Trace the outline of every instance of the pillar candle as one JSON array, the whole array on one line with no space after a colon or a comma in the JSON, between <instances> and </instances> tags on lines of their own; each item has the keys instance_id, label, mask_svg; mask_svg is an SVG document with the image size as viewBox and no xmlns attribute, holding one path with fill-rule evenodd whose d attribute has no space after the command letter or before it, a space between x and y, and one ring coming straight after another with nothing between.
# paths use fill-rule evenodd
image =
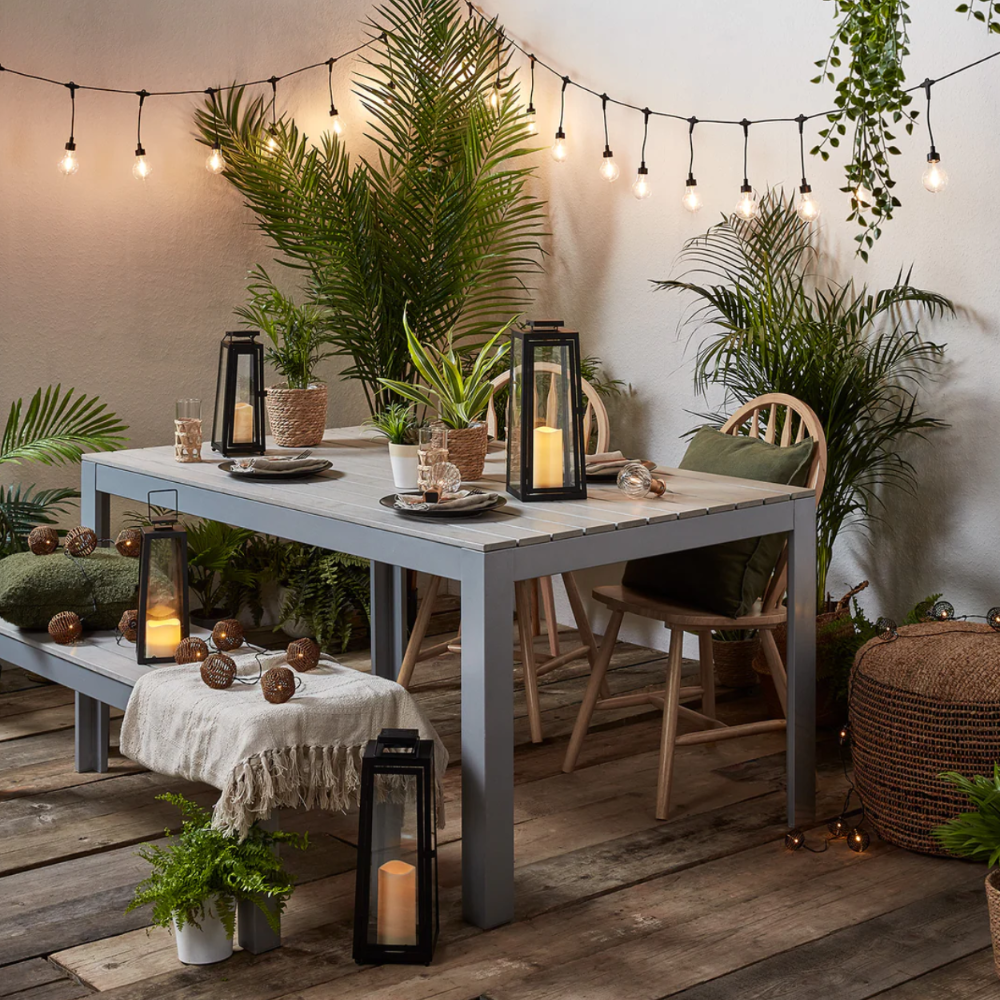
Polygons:
<instances>
[{"instance_id":1,"label":"pillar candle","mask_svg":"<svg viewBox=\"0 0 1000 1000\"><path fill-rule=\"evenodd\" d=\"M182 639L180 618L172 615L168 617L155 617L147 615L145 637L146 655L156 657L173 657L177 646Z\"/></svg>"},{"instance_id":2,"label":"pillar candle","mask_svg":"<svg viewBox=\"0 0 1000 1000\"><path fill-rule=\"evenodd\" d=\"M533 488L561 488L564 484L563 433L561 429L547 426L539 426L534 429L533 446Z\"/></svg>"},{"instance_id":3,"label":"pillar candle","mask_svg":"<svg viewBox=\"0 0 1000 1000\"><path fill-rule=\"evenodd\" d=\"M234 407L233 420L233 443L252 443L253 439L254 415L254 408L252 404L243 402L237 402Z\"/></svg>"},{"instance_id":4,"label":"pillar candle","mask_svg":"<svg viewBox=\"0 0 1000 1000\"><path fill-rule=\"evenodd\" d=\"M400 860L385 862L378 870L378 904L377 935L379 944L393 946L417 944L417 920L416 909L417 897L416 870L414 866Z\"/></svg>"}]
</instances>

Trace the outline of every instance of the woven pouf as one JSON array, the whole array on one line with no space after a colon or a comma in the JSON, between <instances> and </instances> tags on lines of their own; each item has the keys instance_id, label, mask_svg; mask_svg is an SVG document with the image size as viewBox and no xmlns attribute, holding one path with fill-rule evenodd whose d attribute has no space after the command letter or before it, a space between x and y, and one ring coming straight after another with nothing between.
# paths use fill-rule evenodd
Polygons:
<instances>
[{"instance_id":1,"label":"woven pouf","mask_svg":"<svg viewBox=\"0 0 1000 1000\"><path fill-rule=\"evenodd\" d=\"M895 641L871 640L856 655L850 699L850 720L855 782L869 819L882 839L905 848L931 854L947 854L931 834L935 828L968 808L968 801L938 777L941 772L956 771L964 775L992 774L994 761L1000 760L1000 634L983 624L967 622L935 622L901 627Z\"/></svg>"}]
</instances>

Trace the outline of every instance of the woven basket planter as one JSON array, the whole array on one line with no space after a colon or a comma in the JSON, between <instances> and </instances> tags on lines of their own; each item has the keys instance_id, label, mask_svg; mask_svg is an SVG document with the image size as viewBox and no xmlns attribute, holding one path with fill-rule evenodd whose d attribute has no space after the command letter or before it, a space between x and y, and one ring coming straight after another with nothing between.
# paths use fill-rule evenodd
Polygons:
<instances>
[{"instance_id":1,"label":"woven basket planter","mask_svg":"<svg viewBox=\"0 0 1000 1000\"><path fill-rule=\"evenodd\" d=\"M760 638L756 637L734 641L722 641L713 639L712 643L714 668L716 681L720 686L732 688L747 688L755 685L757 678L754 666L754 661L760 646Z\"/></svg>"},{"instance_id":2,"label":"woven basket planter","mask_svg":"<svg viewBox=\"0 0 1000 1000\"><path fill-rule=\"evenodd\" d=\"M487 450L488 436L485 422L481 422L464 429L448 429L447 438L448 461L458 467L463 482L477 481L482 477Z\"/></svg>"},{"instance_id":3,"label":"woven basket planter","mask_svg":"<svg viewBox=\"0 0 1000 1000\"><path fill-rule=\"evenodd\" d=\"M896 641L871 640L857 653L850 697L850 717L855 783L874 828L885 841L927 854L947 854L931 834L935 828L969 808L965 797L937 777L941 772L956 771L964 775L992 774L993 763L1000 759L1000 673L996 668L1000 638L986 625L967 622L931 623L901 627Z\"/></svg>"},{"instance_id":4,"label":"woven basket planter","mask_svg":"<svg viewBox=\"0 0 1000 1000\"><path fill-rule=\"evenodd\" d=\"M326 426L328 393L326 385L312 385L306 389L292 389L282 386L267 388L266 405L271 432L277 446L294 448L314 446L321 443Z\"/></svg>"},{"instance_id":5,"label":"woven basket planter","mask_svg":"<svg viewBox=\"0 0 1000 1000\"><path fill-rule=\"evenodd\" d=\"M987 876L985 882L986 894L988 906L994 958L994 966L996 973L1000 978L1000 870L993 870Z\"/></svg>"}]
</instances>

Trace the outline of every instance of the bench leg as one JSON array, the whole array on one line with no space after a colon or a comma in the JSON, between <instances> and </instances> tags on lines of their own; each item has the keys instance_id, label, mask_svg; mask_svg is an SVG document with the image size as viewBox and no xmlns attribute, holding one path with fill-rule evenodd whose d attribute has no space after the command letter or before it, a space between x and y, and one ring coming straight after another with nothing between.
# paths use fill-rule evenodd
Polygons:
<instances>
[{"instance_id":1,"label":"bench leg","mask_svg":"<svg viewBox=\"0 0 1000 1000\"><path fill-rule=\"evenodd\" d=\"M108 772L109 732L109 705L76 691L75 696L75 748L76 772Z\"/></svg>"},{"instance_id":2,"label":"bench leg","mask_svg":"<svg viewBox=\"0 0 1000 1000\"><path fill-rule=\"evenodd\" d=\"M250 900L240 900L237 905L237 934L239 947L253 954L259 954L280 948L280 933L275 933L258 907ZM259 825L262 829L273 831L278 830L278 810L274 810L268 820L259 821ZM273 849L277 852L279 848L276 844ZM267 901L269 907L274 905Z\"/></svg>"}]
</instances>

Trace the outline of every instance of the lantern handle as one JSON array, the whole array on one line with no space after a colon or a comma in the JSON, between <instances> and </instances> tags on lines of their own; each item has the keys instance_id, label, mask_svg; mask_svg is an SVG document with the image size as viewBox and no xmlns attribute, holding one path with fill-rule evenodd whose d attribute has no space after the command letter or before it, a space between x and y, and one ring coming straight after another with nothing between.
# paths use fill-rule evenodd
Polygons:
<instances>
[{"instance_id":1,"label":"lantern handle","mask_svg":"<svg viewBox=\"0 0 1000 1000\"><path fill-rule=\"evenodd\" d=\"M177 523L179 512L179 494L177 488L164 489L152 490L147 492L147 510L148 518L151 524ZM152 506L151 497L158 493L173 493L174 497L174 503L173 508L174 512L173 517L154 518L152 515Z\"/></svg>"}]
</instances>

